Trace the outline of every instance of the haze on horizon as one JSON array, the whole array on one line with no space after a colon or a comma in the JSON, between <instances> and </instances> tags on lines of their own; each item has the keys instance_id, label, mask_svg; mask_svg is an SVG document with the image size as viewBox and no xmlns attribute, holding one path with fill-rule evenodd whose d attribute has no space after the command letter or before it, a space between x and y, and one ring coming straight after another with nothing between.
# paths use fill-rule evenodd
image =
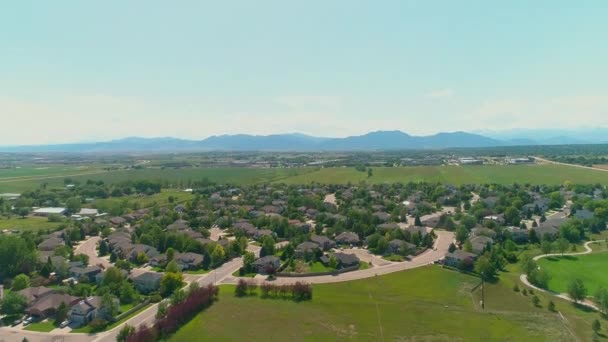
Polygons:
<instances>
[{"instance_id":1,"label":"haze on horizon","mask_svg":"<svg viewBox=\"0 0 608 342\"><path fill-rule=\"evenodd\" d=\"M178 4L158 1L121 1L89 2L60 0L49 2L21 1L4 4L0 14L0 101L1 124L0 145L37 144L108 140L131 136L200 139L216 134L237 133L264 134L296 132L319 136L341 137L379 130L400 130L417 136L444 131L499 131L517 129L608 127L608 5L600 0L577 3L566 1L415 1L389 0L380 2L335 0L291 2L279 1L182 1Z\"/></svg>"}]
</instances>

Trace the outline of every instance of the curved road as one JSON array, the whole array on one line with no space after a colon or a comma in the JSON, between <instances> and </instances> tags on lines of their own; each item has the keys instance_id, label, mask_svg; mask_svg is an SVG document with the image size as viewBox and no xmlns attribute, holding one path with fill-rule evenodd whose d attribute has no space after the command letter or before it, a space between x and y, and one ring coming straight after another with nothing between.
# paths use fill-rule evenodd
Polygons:
<instances>
[{"instance_id":1,"label":"curved road","mask_svg":"<svg viewBox=\"0 0 608 342\"><path fill-rule=\"evenodd\" d=\"M540 288L530 283L527 278L527 274L521 274L520 277L521 282L532 289L546 293L565 300L575 303L576 302L566 294L562 294ZM593 243L599 243L604 242L601 240L592 240L594 241L589 241L584 244L585 252L567 253L562 254L558 253L554 253L539 255L533 258L534 262L542 258L556 256L569 256L589 254L593 250L588 246ZM591 308L597 311L601 311L594 303L588 300L582 302L578 302L578 304Z\"/></svg>"},{"instance_id":2,"label":"curved road","mask_svg":"<svg viewBox=\"0 0 608 342\"><path fill-rule=\"evenodd\" d=\"M303 281L314 284L341 282L367 278L406 270L431 264L443 258L454 238L454 232L436 231L437 237L433 249L430 249L408 261L379 266L364 270L349 272L334 276L321 276L294 278L281 277L272 282L282 284L289 284L298 281ZM153 304L137 315L111 330L94 335L90 335L75 333L67 333L57 329L49 333L43 333L33 332L7 327L0 328L0 342L21 342L25 336L31 342L114 342L121 328L126 324L133 326L138 326L142 324L153 324L157 310L159 304ZM202 275L185 275L185 279L189 281L197 281L202 287L211 284L228 284L237 282L238 278L232 276L242 265L242 258L235 258L210 273ZM98 239L91 238L79 246L77 250L91 256L96 255L95 248ZM259 246L250 246L250 250L257 254L259 253ZM105 261L105 259L90 259L92 260L100 261Z\"/></svg>"}]
</instances>

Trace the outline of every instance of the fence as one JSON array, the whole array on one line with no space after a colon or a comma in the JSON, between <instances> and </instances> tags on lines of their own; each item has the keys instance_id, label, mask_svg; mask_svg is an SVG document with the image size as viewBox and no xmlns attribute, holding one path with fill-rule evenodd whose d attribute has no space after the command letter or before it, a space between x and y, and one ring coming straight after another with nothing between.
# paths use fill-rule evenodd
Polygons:
<instances>
[{"instance_id":1,"label":"fence","mask_svg":"<svg viewBox=\"0 0 608 342\"><path fill-rule=\"evenodd\" d=\"M150 299L146 299L145 301L122 313L114 317L114 318L110 320L113 322L121 321L120 320L139 310L150 303Z\"/></svg>"}]
</instances>

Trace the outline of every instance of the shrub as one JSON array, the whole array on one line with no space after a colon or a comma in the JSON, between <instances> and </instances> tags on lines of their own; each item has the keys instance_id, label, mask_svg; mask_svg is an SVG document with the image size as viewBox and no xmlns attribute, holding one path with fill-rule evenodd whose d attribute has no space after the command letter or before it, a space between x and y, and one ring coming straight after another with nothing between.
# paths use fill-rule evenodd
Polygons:
<instances>
[{"instance_id":1,"label":"shrub","mask_svg":"<svg viewBox=\"0 0 608 342\"><path fill-rule=\"evenodd\" d=\"M553 301L550 301L547 308L548 308L549 311L554 312L556 311L555 305Z\"/></svg>"},{"instance_id":2,"label":"shrub","mask_svg":"<svg viewBox=\"0 0 608 342\"><path fill-rule=\"evenodd\" d=\"M101 331L108 325L108 321L101 319L94 319L89 323L89 327L91 327L92 331L95 332Z\"/></svg>"},{"instance_id":3,"label":"shrub","mask_svg":"<svg viewBox=\"0 0 608 342\"><path fill-rule=\"evenodd\" d=\"M513 287L513 291L515 292L519 292L520 290L518 285L516 283Z\"/></svg>"},{"instance_id":4,"label":"shrub","mask_svg":"<svg viewBox=\"0 0 608 342\"><path fill-rule=\"evenodd\" d=\"M245 280L241 279L240 279L237 284L237 285L235 289L235 295L238 297L242 297L247 295L247 283Z\"/></svg>"},{"instance_id":5,"label":"shrub","mask_svg":"<svg viewBox=\"0 0 608 342\"><path fill-rule=\"evenodd\" d=\"M150 295L150 302L155 303L157 303L161 301L162 300L162 296L158 293L154 293Z\"/></svg>"}]
</instances>

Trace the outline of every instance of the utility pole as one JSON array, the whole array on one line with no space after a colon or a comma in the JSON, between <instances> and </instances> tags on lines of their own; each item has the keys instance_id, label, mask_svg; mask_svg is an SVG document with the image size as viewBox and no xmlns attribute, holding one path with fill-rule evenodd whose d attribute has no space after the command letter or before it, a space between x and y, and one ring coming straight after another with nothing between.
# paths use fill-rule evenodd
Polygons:
<instances>
[{"instance_id":1,"label":"utility pole","mask_svg":"<svg viewBox=\"0 0 608 342\"><path fill-rule=\"evenodd\" d=\"M482 280L481 287L481 306L482 310L485 309L485 305L484 290L484 276L482 272L481 277L481 282Z\"/></svg>"}]
</instances>

